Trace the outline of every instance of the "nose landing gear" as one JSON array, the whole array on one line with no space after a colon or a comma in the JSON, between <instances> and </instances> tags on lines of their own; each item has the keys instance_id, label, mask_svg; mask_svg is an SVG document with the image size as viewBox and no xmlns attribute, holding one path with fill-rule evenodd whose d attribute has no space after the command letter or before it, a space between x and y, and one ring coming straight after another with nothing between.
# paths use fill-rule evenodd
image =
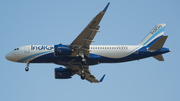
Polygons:
<instances>
[{"instance_id":1,"label":"nose landing gear","mask_svg":"<svg viewBox=\"0 0 180 101\"><path fill-rule=\"evenodd\" d=\"M29 71L29 60L27 63L27 67L25 69L26 72Z\"/></svg>"}]
</instances>

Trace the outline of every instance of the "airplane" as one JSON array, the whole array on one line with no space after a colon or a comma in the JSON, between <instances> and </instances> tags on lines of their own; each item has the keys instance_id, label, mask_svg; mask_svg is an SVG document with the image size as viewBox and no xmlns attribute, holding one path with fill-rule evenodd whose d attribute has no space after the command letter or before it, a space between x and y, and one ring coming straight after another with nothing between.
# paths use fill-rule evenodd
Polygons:
<instances>
[{"instance_id":1,"label":"airplane","mask_svg":"<svg viewBox=\"0 0 180 101\"><path fill-rule=\"evenodd\" d=\"M166 25L167 24L157 24L150 32L139 44L135 45L90 45L90 44L95 41L93 40L100 27L99 24L108 7L110 3L108 3L103 9L103 10L98 13L84 29L70 45L56 44L58 45L32 45L22 46L18 48L16 48L11 52L6 55L5 58L10 61L22 63L26 63L27 65L26 69L25 67L25 71L29 71L29 64L32 63L52 63L65 66L65 68L59 67L61 68L56 68L54 69L55 73L55 79L67 79L72 78L72 76L76 74L80 76L82 80L86 80L92 83L98 83L102 82L105 76L105 73L103 76L100 80L97 79L90 73L89 66L96 65L102 63L118 63L125 62L142 59L150 57L154 57L156 59L160 61L164 61L162 54L169 52L170 52L170 49L166 48L163 47L164 44L168 36L163 36L164 32Z\"/></svg>"}]
</instances>

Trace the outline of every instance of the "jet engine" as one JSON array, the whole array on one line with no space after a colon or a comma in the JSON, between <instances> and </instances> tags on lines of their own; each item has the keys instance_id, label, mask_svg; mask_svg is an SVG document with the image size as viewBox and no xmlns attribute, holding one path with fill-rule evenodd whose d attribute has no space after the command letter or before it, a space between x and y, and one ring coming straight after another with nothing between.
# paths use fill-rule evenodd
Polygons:
<instances>
[{"instance_id":1,"label":"jet engine","mask_svg":"<svg viewBox=\"0 0 180 101\"><path fill-rule=\"evenodd\" d=\"M67 79L71 78L72 74L72 71L70 69L62 68L55 68L55 78L58 79Z\"/></svg>"},{"instance_id":2,"label":"jet engine","mask_svg":"<svg viewBox=\"0 0 180 101\"><path fill-rule=\"evenodd\" d=\"M66 45L54 45L54 56L64 56L71 55L71 50L70 46Z\"/></svg>"}]
</instances>

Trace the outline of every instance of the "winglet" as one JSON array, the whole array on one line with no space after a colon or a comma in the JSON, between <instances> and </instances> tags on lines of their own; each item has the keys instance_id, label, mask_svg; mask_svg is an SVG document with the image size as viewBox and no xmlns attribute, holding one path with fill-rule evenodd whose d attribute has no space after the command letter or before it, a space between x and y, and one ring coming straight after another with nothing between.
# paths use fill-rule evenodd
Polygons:
<instances>
[{"instance_id":1,"label":"winglet","mask_svg":"<svg viewBox=\"0 0 180 101\"><path fill-rule=\"evenodd\" d=\"M103 76L99 81L100 82L102 82L105 76L105 73Z\"/></svg>"},{"instance_id":2,"label":"winglet","mask_svg":"<svg viewBox=\"0 0 180 101\"><path fill-rule=\"evenodd\" d=\"M102 11L102 12L106 12L107 9L110 3L110 1L104 8Z\"/></svg>"}]
</instances>

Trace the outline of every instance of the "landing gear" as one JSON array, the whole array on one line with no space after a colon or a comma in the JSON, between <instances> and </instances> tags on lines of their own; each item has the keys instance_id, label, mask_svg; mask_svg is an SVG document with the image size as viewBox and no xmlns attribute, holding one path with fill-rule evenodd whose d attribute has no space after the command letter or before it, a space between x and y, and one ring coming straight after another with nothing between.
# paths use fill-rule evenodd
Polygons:
<instances>
[{"instance_id":1,"label":"landing gear","mask_svg":"<svg viewBox=\"0 0 180 101\"><path fill-rule=\"evenodd\" d=\"M27 67L26 66L25 71L29 71L29 68Z\"/></svg>"},{"instance_id":2,"label":"landing gear","mask_svg":"<svg viewBox=\"0 0 180 101\"><path fill-rule=\"evenodd\" d=\"M86 57L85 59L83 51L79 51L79 54L77 54L81 57L82 57L81 63L84 65L86 64Z\"/></svg>"},{"instance_id":3,"label":"landing gear","mask_svg":"<svg viewBox=\"0 0 180 101\"><path fill-rule=\"evenodd\" d=\"M84 56L84 52L83 51L79 51L79 54L77 54L81 57L82 57L81 63L82 63L81 71L82 70L81 74L81 78L83 81L86 77L86 75L84 71L85 67L83 66L86 65L87 61L85 57Z\"/></svg>"},{"instance_id":4,"label":"landing gear","mask_svg":"<svg viewBox=\"0 0 180 101\"><path fill-rule=\"evenodd\" d=\"M81 78L83 81L86 77L86 73L85 75L84 69L85 69L83 65L81 68Z\"/></svg>"},{"instance_id":5,"label":"landing gear","mask_svg":"<svg viewBox=\"0 0 180 101\"><path fill-rule=\"evenodd\" d=\"M83 65L86 64L86 59L84 58L83 57L81 62Z\"/></svg>"},{"instance_id":6,"label":"landing gear","mask_svg":"<svg viewBox=\"0 0 180 101\"><path fill-rule=\"evenodd\" d=\"M81 74L81 79L84 80L86 76L86 74L84 73Z\"/></svg>"},{"instance_id":7,"label":"landing gear","mask_svg":"<svg viewBox=\"0 0 180 101\"><path fill-rule=\"evenodd\" d=\"M26 72L29 71L29 60L27 63L27 67L25 69Z\"/></svg>"}]
</instances>

